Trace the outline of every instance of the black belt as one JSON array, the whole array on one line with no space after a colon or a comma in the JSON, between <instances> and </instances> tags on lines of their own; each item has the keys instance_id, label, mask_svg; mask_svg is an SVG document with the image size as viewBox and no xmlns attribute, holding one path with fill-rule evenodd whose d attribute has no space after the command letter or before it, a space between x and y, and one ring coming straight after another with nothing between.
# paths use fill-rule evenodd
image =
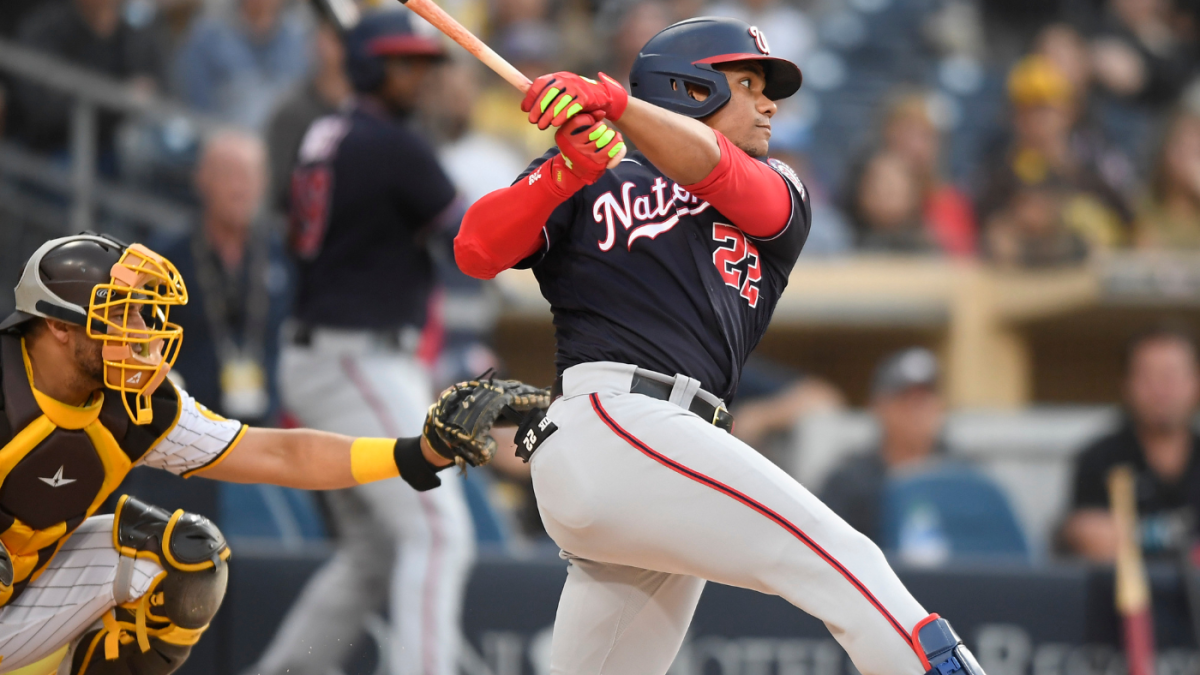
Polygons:
<instances>
[{"instance_id":1,"label":"black belt","mask_svg":"<svg viewBox=\"0 0 1200 675\"><path fill-rule=\"evenodd\" d=\"M393 329L363 329L359 331L355 329L337 329L349 332L353 331L371 334L381 345L398 350L403 350L406 346L403 339L403 327ZM312 347L314 332L321 328L308 323L296 322L291 338L292 344L302 347Z\"/></svg>"},{"instance_id":2,"label":"black belt","mask_svg":"<svg viewBox=\"0 0 1200 675\"><path fill-rule=\"evenodd\" d=\"M694 413L702 419L727 432L732 433L734 418L723 406L715 406L705 401L698 396L694 396L688 408L689 412ZM653 380L634 374L629 391L631 393L644 395L658 400L669 401L674 385ZM562 375L556 379L552 392L552 398L557 398L562 395Z\"/></svg>"}]
</instances>

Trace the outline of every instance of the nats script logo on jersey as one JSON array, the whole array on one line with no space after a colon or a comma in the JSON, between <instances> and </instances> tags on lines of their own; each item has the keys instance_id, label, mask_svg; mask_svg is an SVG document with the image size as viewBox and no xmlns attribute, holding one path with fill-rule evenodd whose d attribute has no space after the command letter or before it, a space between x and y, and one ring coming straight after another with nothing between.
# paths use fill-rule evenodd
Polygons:
<instances>
[{"instance_id":1,"label":"nats script logo on jersey","mask_svg":"<svg viewBox=\"0 0 1200 675\"><path fill-rule=\"evenodd\" d=\"M627 249L631 250L635 241L642 238L652 240L674 228L679 222L680 216L697 215L710 207L709 203L700 201L677 184L671 184L671 200L665 200L668 184L662 177L656 177L650 194L636 196L632 194L637 184L628 180L621 185L621 200L617 200L612 191L606 192L595 200L592 211L595 222L606 224L606 238L598 242L601 251L608 251L614 246L616 233L615 222L619 222L625 230L630 231L627 240Z\"/></svg>"},{"instance_id":2,"label":"nats script logo on jersey","mask_svg":"<svg viewBox=\"0 0 1200 675\"><path fill-rule=\"evenodd\" d=\"M596 242L601 251L610 251L616 243L617 225L627 232L626 249L632 251L636 241L645 240L645 245L678 226L682 218L699 215L710 209L711 205L706 201L702 201L675 183L670 183L661 177L656 176L648 194L636 195L637 184L630 181L622 182L619 200L612 190L602 194L593 202L592 215L594 222L605 225L605 238ZM751 307L757 307L762 270L758 248L739 229L730 224L714 222L710 234L716 247L712 255L713 263L725 284L736 289ZM535 173L530 176L531 181L539 174Z\"/></svg>"}]
</instances>

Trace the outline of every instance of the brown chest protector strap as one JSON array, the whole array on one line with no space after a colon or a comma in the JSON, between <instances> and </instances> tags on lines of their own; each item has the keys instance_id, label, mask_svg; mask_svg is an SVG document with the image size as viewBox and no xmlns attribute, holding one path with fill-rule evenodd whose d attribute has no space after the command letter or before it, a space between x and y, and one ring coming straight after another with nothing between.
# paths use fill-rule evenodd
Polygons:
<instances>
[{"instance_id":1,"label":"brown chest protector strap","mask_svg":"<svg viewBox=\"0 0 1200 675\"><path fill-rule=\"evenodd\" d=\"M15 434L27 426L42 414L35 398L25 370L20 337L12 334L0 334L0 405L3 409L0 422L0 447L7 444Z\"/></svg>"}]
</instances>

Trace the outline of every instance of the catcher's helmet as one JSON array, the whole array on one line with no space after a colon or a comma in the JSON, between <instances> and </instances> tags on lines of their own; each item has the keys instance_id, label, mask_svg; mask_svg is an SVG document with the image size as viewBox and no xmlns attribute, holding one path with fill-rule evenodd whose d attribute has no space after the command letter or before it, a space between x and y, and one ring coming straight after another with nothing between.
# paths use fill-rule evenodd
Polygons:
<instances>
[{"instance_id":1,"label":"catcher's helmet","mask_svg":"<svg viewBox=\"0 0 1200 675\"><path fill-rule=\"evenodd\" d=\"M630 73L631 94L638 98L689 117L698 118L710 115L729 101L731 94L726 77L714 68L715 64L749 60L760 62L764 67L766 78L765 96L773 100L787 98L799 89L802 79L800 68L788 60L771 56L767 39L759 28L733 18L717 17L700 17L679 22L663 30L648 41L637 56ZM686 82L705 87L710 95L703 101L694 100L686 91Z\"/></svg>"},{"instance_id":2,"label":"catcher's helmet","mask_svg":"<svg viewBox=\"0 0 1200 675\"><path fill-rule=\"evenodd\" d=\"M56 239L46 242L28 260L15 292L17 310L0 323L0 332L13 329L37 317L51 318L86 327L88 310L95 286L109 283L111 269L118 261L126 248L125 244L109 237L86 233L81 235Z\"/></svg>"},{"instance_id":3,"label":"catcher's helmet","mask_svg":"<svg viewBox=\"0 0 1200 675\"><path fill-rule=\"evenodd\" d=\"M0 323L0 332L14 330L38 316L83 326L89 338L102 342L101 357L105 366L104 385L129 396L121 396L132 421L144 425L153 419L149 398L167 375L177 356L183 328L169 321L170 307L188 303L187 290L177 270L168 260L139 244L127 245L111 237L87 233L50 240L37 249L26 264L15 291L16 311Z\"/></svg>"},{"instance_id":4,"label":"catcher's helmet","mask_svg":"<svg viewBox=\"0 0 1200 675\"><path fill-rule=\"evenodd\" d=\"M446 58L447 54L441 42L436 37L418 34L414 29L410 11L405 9L376 11L362 16L360 21L346 34L346 66L349 77L355 89L360 92L374 92L384 81L384 57L393 56L427 57L440 60Z\"/></svg>"}]
</instances>

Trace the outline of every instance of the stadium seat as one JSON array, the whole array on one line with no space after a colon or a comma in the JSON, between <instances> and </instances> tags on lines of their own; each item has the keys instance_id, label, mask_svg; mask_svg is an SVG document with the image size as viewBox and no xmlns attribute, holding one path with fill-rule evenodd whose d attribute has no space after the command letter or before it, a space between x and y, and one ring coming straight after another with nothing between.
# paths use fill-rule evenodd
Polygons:
<instances>
[{"instance_id":1,"label":"stadium seat","mask_svg":"<svg viewBox=\"0 0 1200 675\"><path fill-rule=\"evenodd\" d=\"M880 545L886 552L898 552L901 558L911 562L940 563L952 558L1001 557L1029 561L1029 550L1025 537L1006 496L996 484L968 464L950 461L920 473L890 479L886 486L880 513Z\"/></svg>"}]
</instances>

